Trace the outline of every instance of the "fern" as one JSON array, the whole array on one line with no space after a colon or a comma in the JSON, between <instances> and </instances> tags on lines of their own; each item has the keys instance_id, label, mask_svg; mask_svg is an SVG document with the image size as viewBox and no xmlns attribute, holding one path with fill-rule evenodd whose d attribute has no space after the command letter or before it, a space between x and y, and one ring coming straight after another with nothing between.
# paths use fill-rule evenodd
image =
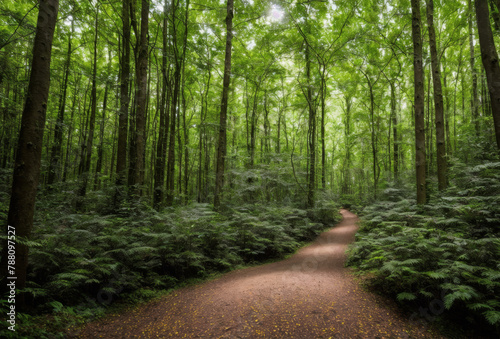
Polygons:
<instances>
[{"instance_id":1,"label":"fern","mask_svg":"<svg viewBox=\"0 0 500 339\"><path fill-rule=\"evenodd\" d=\"M462 166L454 167L455 186L451 186L443 195L434 197L430 204L421 209L417 207L412 199L395 199L398 193L392 189L386 192L390 201L380 201L366 207L362 213L362 223L354 244L350 246L347 264L355 267L364 272L371 272L374 286L392 295L401 302L410 303L416 300L405 293L416 295L415 290L421 298L428 298L429 302L433 301L434 294L444 290L444 306L451 311L466 312L472 318L483 318L493 325L498 325L497 314L500 310L500 303L496 300L500 292L500 240L498 236L500 221L500 162L472 167Z\"/></svg>"},{"instance_id":2,"label":"fern","mask_svg":"<svg viewBox=\"0 0 500 339\"><path fill-rule=\"evenodd\" d=\"M500 311L491 311L491 310L483 313L484 316L488 322L492 325L496 325L500 324Z\"/></svg>"},{"instance_id":3,"label":"fern","mask_svg":"<svg viewBox=\"0 0 500 339\"><path fill-rule=\"evenodd\" d=\"M415 300L417 297L412 293L404 292L397 294L397 298L399 301L408 300Z\"/></svg>"}]
</instances>

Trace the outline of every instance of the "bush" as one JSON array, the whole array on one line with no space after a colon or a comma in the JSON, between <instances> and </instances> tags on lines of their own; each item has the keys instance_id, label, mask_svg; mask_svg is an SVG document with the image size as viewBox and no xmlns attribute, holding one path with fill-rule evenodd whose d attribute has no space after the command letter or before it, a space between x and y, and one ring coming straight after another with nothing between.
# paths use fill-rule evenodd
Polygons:
<instances>
[{"instance_id":1,"label":"bush","mask_svg":"<svg viewBox=\"0 0 500 339\"><path fill-rule=\"evenodd\" d=\"M225 271L256 262L285 257L326 228L320 221L327 223L334 221L338 212L333 204L321 200L313 214L315 221L309 220L307 211L291 207L272 204L248 204L226 210L224 214L213 212L211 205L194 203L188 206L168 208L158 212L139 201L134 203L126 202L112 215L90 212L83 214L73 214L71 204L56 205L63 194L57 192L53 198L39 201L31 245L27 287L24 291L33 308L32 314L52 314L51 317L60 317L61 312L72 313L76 321L86 318L92 318L93 310L101 310L118 299L142 301L156 295L158 290L167 290L178 286L191 279L199 279L213 273ZM40 319L26 313L24 324L33 330L32 335L41 338L46 336L46 331L31 323L40 323ZM95 193L97 207L107 194Z\"/></svg>"},{"instance_id":2,"label":"bush","mask_svg":"<svg viewBox=\"0 0 500 339\"><path fill-rule=\"evenodd\" d=\"M397 298L402 304L411 305L417 303L430 302L436 298L441 301L446 309L467 314L469 319L477 323L486 322L498 332L500 325L500 303L497 298L500 293L500 163L489 163L473 167L455 166L453 170L455 185L440 197L436 197L423 208L417 207L413 199L404 199L378 202L364 209L362 225L356 237L356 242L350 247L348 265L355 267L361 272L370 272L373 277L370 283L378 289Z\"/></svg>"}]
</instances>

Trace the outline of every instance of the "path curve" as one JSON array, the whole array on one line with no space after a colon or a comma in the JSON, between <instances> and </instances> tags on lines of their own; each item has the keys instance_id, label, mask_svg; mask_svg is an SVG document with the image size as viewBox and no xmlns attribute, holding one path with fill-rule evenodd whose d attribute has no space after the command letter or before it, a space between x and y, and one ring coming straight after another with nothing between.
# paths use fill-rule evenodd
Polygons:
<instances>
[{"instance_id":1,"label":"path curve","mask_svg":"<svg viewBox=\"0 0 500 339\"><path fill-rule=\"evenodd\" d=\"M310 245L303 248L286 260L261 266L231 272L218 279L199 285L182 289L160 299L120 315L110 316L104 319L87 325L80 334L80 338L271 338L409 338L437 337L426 332L424 326L410 322L390 301L362 290L358 283L344 266L346 246L353 241L357 228L358 216L346 210L341 210L344 219L332 229L323 233Z\"/></svg>"}]
</instances>

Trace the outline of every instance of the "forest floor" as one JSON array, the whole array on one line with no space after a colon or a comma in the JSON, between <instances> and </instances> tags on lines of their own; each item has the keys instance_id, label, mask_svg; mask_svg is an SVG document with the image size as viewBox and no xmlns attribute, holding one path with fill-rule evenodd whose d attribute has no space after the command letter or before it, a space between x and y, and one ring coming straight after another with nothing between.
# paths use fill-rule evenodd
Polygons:
<instances>
[{"instance_id":1,"label":"forest floor","mask_svg":"<svg viewBox=\"0 0 500 339\"><path fill-rule=\"evenodd\" d=\"M87 325L75 334L80 338L256 338L264 337L285 338L440 338L436 333L432 334L424 323L410 321L394 303L382 297L363 290L359 282L344 265L347 246L353 241L357 228L357 215L342 209L343 220L332 229L323 233L312 243L285 260L261 266L234 271L212 281L178 290L164 297L121 314L109 316Z\"/></svg>"}]
</instances>

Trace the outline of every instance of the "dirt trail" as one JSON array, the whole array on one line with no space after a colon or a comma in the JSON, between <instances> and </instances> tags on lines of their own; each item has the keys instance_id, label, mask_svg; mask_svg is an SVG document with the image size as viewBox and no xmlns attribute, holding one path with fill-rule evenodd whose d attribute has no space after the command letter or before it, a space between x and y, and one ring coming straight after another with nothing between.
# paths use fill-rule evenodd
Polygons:
<instances>
[{"instance_id":1,"label":"dirt trail","mask_svg":"<svg viewBox=\"0 0 500 339\"><path fill-rule=\"evenodd\" d=\"M343 220L334 228L320 235L316 241L286 260L257 267L231 272L218 279L193 287L182 289L159 300L140 307L127 313L110 317L87 325L80 334L82 338L258 338L262 337L281 338L411 338L436 337L400 314L394 305L380 297L364 291L344 267L346 246L354 240L358 218L348 210L342 210Z\"/></svg>"}]
</instances>

